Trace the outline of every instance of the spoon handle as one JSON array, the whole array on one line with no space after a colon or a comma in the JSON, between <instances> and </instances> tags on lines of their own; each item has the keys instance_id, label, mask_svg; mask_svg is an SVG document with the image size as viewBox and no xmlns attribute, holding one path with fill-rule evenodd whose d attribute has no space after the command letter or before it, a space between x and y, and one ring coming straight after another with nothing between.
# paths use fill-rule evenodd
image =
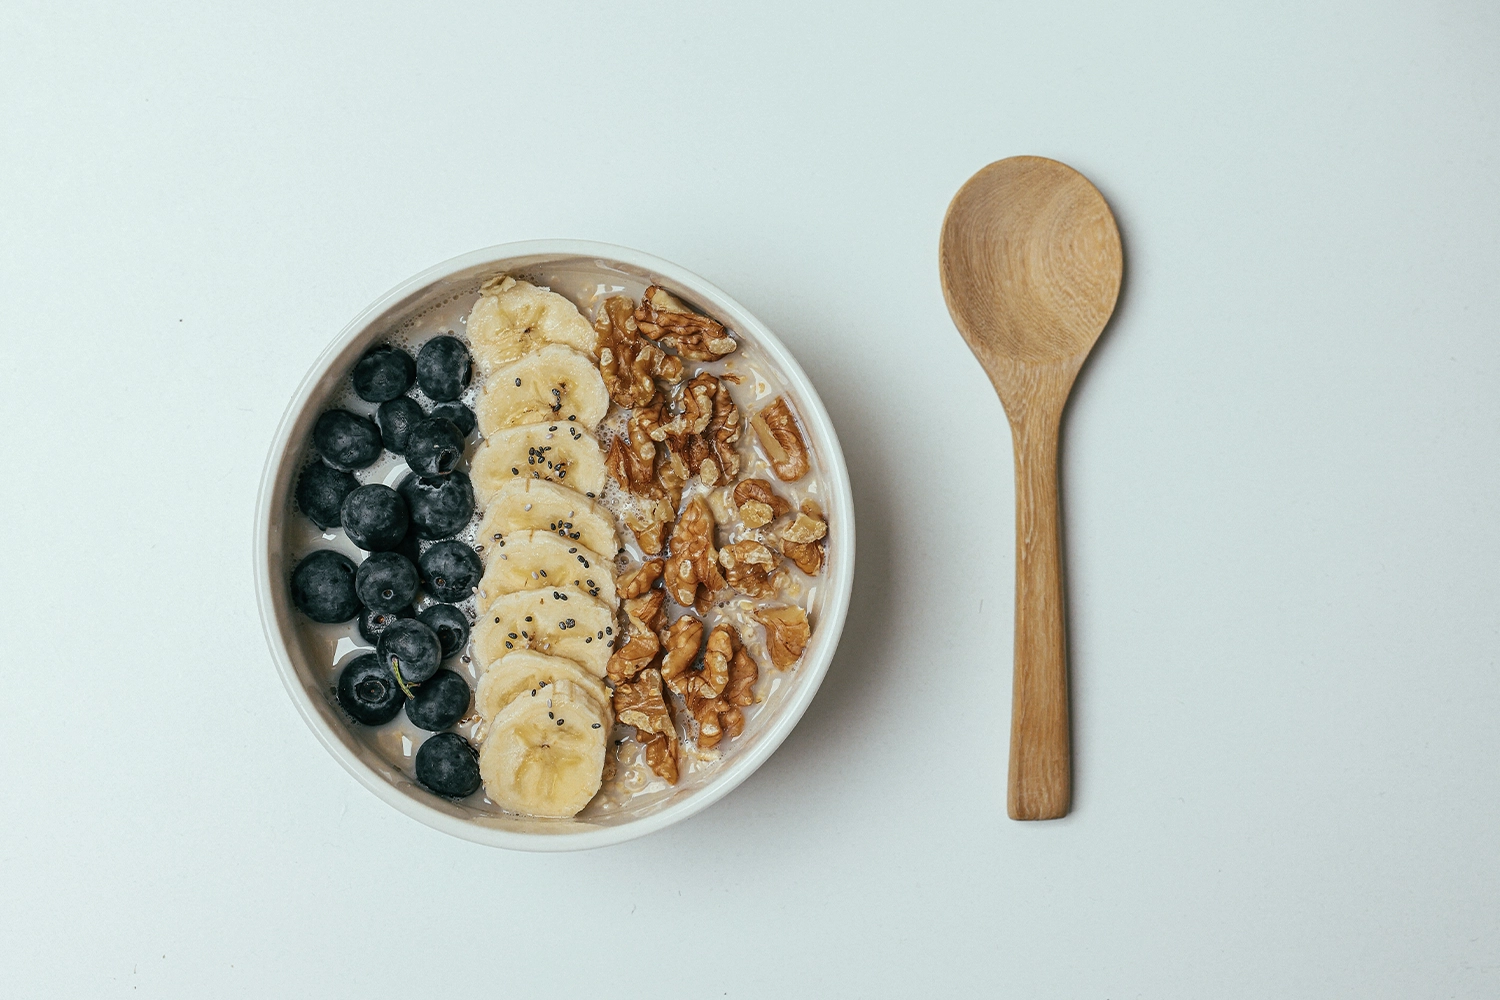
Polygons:
<instances>
[{"instance_id":1,"label":"spoon handle","mask_svg":"<svg viewBox=\"0 0 1500 1000\"><path fill-rule=\"evenodd\" d=\"M1058 417L1017 420L1012 425L1016 470L1016 587L1012 718L1007 809L1012 820L1059 819L1069 811L1071 796L1071 765L1063 584L1060 552L1057 481Z\"/></svg>"}]
</instances>

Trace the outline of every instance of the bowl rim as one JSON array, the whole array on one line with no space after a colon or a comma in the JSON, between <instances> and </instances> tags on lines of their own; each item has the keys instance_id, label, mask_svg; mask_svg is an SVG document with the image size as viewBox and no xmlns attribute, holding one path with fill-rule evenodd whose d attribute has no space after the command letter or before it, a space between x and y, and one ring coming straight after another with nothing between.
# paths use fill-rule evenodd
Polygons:
<instances>
[{"instance_id":1,"label":"bowl rim","mask_svg":"<svg viewBox=\"0 0 1500 1000\"><path fill-rule=\"evenodd\" d=\"M479 249L437 263L390 289L355 316L322 351L298 385L275 431L262 473L256 507L253 557L257 602L263 631L284 688L306 725L331 756L364 787L407 816L434 829L471 842L520 851L555 852L590 849L621 843L653 833L697 814L728 794L766 761L796 726L818 691L836 651L847 616L854 576L855 542L854 504L846 463L832 422L810 379L778 337L722 289L698 275L661 258L631 248L594 241L551 239L506 243ZM558 258L591 258L652 272L692 295L713 301L738 333L746 333L768 357L796 395L798 409L833 488L829 499L835 558L827 566L829 590L812 647L798 668L798 686L756 742L729 762L700 789L658 811L611 826L590 826L575 832L546 834L488 826L448 814L401 791L349 750L314 706L299 678L276 617L272 592L270 533L276 481L291 450L290 433L323 377L341 352L383 314L409 296L446 277L471 268L535 256Z\"/></svg>"}]
</instances>

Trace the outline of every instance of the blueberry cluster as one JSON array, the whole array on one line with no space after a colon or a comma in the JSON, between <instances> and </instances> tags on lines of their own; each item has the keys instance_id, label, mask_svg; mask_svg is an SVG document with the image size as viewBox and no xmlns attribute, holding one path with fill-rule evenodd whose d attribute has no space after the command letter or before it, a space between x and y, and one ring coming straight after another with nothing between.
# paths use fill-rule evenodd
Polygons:
<instances>
[{"instance_id":1,"label":"blueberry cluster","mask_svg":"<svg viewBox=\"0 0 1500 1000\"><path fill-rule=\"evenodd\" d=\"M341 408L322 413L312 432L317 458L303 470L294 492L299 508L325 532L339 526L367 556L358 564L331 548L314 551L296 565L290 583L293 604L314 622L337 623L357 618L359 635L376 648L347 664L335 685L337 701L354 722L374 726L390 722L403 708L412 724L438 734L424 742L415 759L416 778L435 794L458 798L474 793L480 783L476 754L463 737L446 731L468 712L472 694L463 676L440 665L467 645L470 622L455 604L475 591L483 566L472 547L450 537L467 525L476 506L472 483L461 469L465 441L477 424L472 410L457 400L471 381L471 361L466 345L455 337L439 336L425 344L415 360L398 346L380 345L365 353L350 374L356 395L378 405L374 421ZM376 464L385 449L404 458L412 471L396 485L360 484L352 472ZM437 404L429 414L409 393L415 384ZM415 612L419 590L439 602ZM422 553L419 541L435 541Z\"/></svg>"}]
</instances>

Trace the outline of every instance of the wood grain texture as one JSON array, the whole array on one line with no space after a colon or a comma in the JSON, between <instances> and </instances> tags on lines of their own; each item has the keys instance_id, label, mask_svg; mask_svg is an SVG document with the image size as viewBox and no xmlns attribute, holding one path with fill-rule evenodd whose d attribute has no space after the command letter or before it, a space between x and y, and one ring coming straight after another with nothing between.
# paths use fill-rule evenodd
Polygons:
<instances>
[{"instance_id":1,"label":"wood grain texture","mask_svg":"<svg viewBox=\"0 0 1500 1000\"><path fill-rule=\"evenodd\" d=\"M1014 157L985 166L958 191L945 216L940 243L940 273L949 312L997 390L1012 428L1016 484L1016 601L1008 812L1013 819L1046 819L1064 816L1071 805L1071 763L1064 602L1056 467L1060 419L1079 368L1113 313L1122 275L1122 253L1117 227L1104 199L1083 175L1058 162L1038 157Z\"/></svg>"}]
</instances>

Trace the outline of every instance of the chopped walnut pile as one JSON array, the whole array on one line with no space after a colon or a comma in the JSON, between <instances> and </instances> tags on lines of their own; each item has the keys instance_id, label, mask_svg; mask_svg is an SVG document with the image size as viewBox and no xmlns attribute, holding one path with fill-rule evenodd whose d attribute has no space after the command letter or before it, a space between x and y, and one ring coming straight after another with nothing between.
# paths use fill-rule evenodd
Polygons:
<instances>
[{"instance_id":1,"label":"chopped walnut pile","mask_svg":"<svg viewBox=\"0 0 1500 1000\"><path fill-rule=\"evenodd\" d=\"M643 670L638 680L631 682L622 681L616 684L613 697L615 716L621 724L635 726L639 740L645 748L647 762L651 769L670 784L675 784L678 779L677 750L677 733L664 698L661 673L654 668Z\"/></svg>"},{"instance_id":2,"label":"chopped walnut pile","mask_svg":"<svg viewBox=\"0 0 1500 1000\"><path fill-rule=\"evenodd\" d=\"M714 542L715 522L707 502L700 496L689 501L672 530L663 576L664 584L669 595L682 607L695 607L701 614L706 612L714 597L726 585L719 570Z\"/></svg>"},{"instance_id":3,"label":"chopped walnut pile","mask_svg":"<svg viewBox=\"0 0 1500 1000\"><path fill-rule=\"evenodd\" d=\"M783 606L763 609L755 613L754 618L765 626L767 646L774 666L780 671L793 665L802 655L810 638L810 627L806 614L801 608L793 606Z\"/></svg>"},{"instance_id":4,"label":"chopped walnut pile","mask_svg":"<svg viewBox=\"0 0 1500 1000\"><path fill-rule=\"evenodd\" d=\"M784 395L779 397L752 419L752 425L770 461L773 473L784 482L794 482L807 473L810 467L807 447Z\"/></svg>"},{"instance_id":5,"label":"chopped walnut pile","mask_svg":"<svg viewBox=\"0 0 1500 1000\"><path fill-rule=\"evenodd\" d=\"M659 347L640 336L632 300L624 296L614 296L606 301L595 322L600 371L611 398L622 407L630 408L647 405L657 393L656 378L675 384L683 378L682 358L668 354Z\"/></svg>"},{"instance_id":6,"label":"chopped walnut pile","mask_svg":"<svg viewBox=\"0 0 1500 1000\"><path fill-rule=\"evenodd\" d=\"M757 528L768 524L790 511L791 507L789 502L775 493L770 482L762 479L746 479L736 485L733 492L734 501L738 508L741 521L748 528Z\"/></svg>"},{"instance_id":7,"label":"chopped walnut pile","mask_svg":"<svg viewBox=\"0 0 1500 1000\"><path fill-rule=\"evenodd\" d=\"M798 590L783 557L807 574L818 574L825 561L827 521L814 500L803 501L799 510L777 493L770 478L738 481L743 461L739 449L746 420L729 391L740 376L693 370L692 362L717 361L739 346L723 325L696 312L654 284L636 305L626 295L607 298L594 320L599 368L612 402L628 411L623 428L610 443L605 464L610 477L633 499L621 515L648 559L620 576L617 589L628 621L607 664L617 721L634 728L650 770L674 785L680 777L678 723L684 709L696 724L685 731L705 751L744 731L743 708L755 704L760 669L734 625L724 620L709 628L703 619L727 588L758 603ZM795 483L810 471L809 449L787 396L779 396L750 420L776 479ZM751 613L764 628L771 666L786 670L801 658L811 636L807 616L800 607L776 604ZM721 523L738 539L718 549ZM668 623L666 600L688 610Z\"/></svg>"},{"instance_id":8,"label":"chopped walnut pile","mask_svg":"<svg viewBox=\"0 0 1500 1000\"><path fill-rule=\"evenodd\" d=\"M777 590L771 576L780 560L771 549L759 541L744 539L719 550L719 562L724 568L724 577L728 585L738 592L751 597L761 598L773 596Z\"/></svg>"},{"instance_id":9,"label":"chopped walnut pile","mask_svg":"<svg viewBox=\"0 0 1500 1000\"><path fill-rule=\"evenodd\" d=\"M640 332L652 340L664 343L682 357L698 361L713 361L734 351L738 345L721 324L707 317L694 313L672 295L654 284L648 288L634 314Z\"/></svg>"}]
</instances>

